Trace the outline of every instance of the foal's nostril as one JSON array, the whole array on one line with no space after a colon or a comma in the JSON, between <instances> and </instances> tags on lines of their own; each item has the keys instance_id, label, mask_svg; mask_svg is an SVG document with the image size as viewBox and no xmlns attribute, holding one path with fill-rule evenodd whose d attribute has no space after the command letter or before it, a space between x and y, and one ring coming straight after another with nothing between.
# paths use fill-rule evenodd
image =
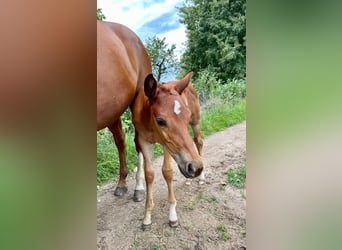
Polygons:
<instances>
[{"instance_id":1,"label":"foal's nostril","mask_svg":"<svg viewBox=\"0 0 342 250\"><path fill-rule=\"evenodd\" d=\"M188 162L190 163L187 163L186 170L188 174L192 177L196 176L195 175L195 170L192 164L193 163Z\"/></svg>"}]
</instances>

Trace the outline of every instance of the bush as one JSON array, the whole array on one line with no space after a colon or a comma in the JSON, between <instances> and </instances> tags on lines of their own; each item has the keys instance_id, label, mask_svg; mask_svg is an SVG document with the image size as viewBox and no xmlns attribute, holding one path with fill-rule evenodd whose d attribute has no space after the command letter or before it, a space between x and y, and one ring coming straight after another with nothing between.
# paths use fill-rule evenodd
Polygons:
<instances>
[{"instance_id":1,"label":"bush","mask_svg":"<svg viewBox=\"0 0 342 250\"><path fill-rule=\"evenodd\" d=\"M230 102L235 102L238 100L245 98L246 94L246 84L244 79L239 80L233 79L233 80L229 82L224 84L218 85L216 87L213 91L213 95L220 98L221 99L226 100Z\"/></svg>"},{"instance_id":2,"label":"bush","mask_svg":"<svg viewBox=\"0 0 342 250\"><path fill-rule=\"evenodd\" d=\"M210 71L206 69L199 73L196 79L192 81L192 83L196 90L198 94L199 98L201 104L203 104L214 97L214 93L216 86L220 84L220 82L217 78L215 74Z\"/></svg>"},{"instance_id":3,"label":"bush","mask_svg":"<svg viewBox=\"0 0 342 250\"><path fill-rule=\"evenodd\" d=\"M216 77L215 73L214 73L207 69L200 71L196 79L192 81L192 83L197 91L201 105L207 105L208 101L215 99L220 99L235 103L236 101L246 97L246 83L245 79L234 79L226 83L222 83L222 81Z\"/></svg>"}]
</instances>

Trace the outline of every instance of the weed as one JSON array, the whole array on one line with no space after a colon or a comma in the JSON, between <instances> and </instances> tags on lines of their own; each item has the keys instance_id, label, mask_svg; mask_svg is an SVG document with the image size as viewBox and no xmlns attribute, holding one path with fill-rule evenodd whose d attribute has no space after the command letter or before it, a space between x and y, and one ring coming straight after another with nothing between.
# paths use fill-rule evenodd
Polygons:
<instances>
[{"instance_id":1,"label":"weed","mask_svg":"<svg viewBox=\"0 0 342 250\"><path fill-rule=\"evenodd\" d=\"M184 210L188 212L192 211L196 208L195 207L193 203L189 203L191 204L188 204L184 206Z\"/></svg>"},{"instance_id":2,"label":"weed","mask_svg":"<svg viewBox=\"0 0 342 250\"><path fill-rule=\"evenodd\" d=\"M246 175L246 167L244 166L239 168L233 169L229 169L226 174L227 174L228 182L234 187L239 188L243 188L245 187Z\"/></svg>"},{"instance_id":3,"label":"weed","mask_svg":"<svg viewBox=\"0 0 342 250\"><path fill-rule=\"evenodd\" d=\"M182 228L187 231L189 231L191 227L190 226L188 223L183 222L182 224Z\"/></svg>"},{"instance_id":4,"label":"weed","mask_svg":"<svg viewBox=\"0 0 342 250\"><path fill-rule=\"evenodd\" d=\"M210 203L218 203L218 198L216 196L212 195L209 197L208 196L206 200Z\"/></svg>"},{"instance_id":5,"label":"weed","mask_svg":"<svg viewBox=\"0 0 342 250\"><path fill-rule=\"evenodd\" d=\"M151 250L162 250L161 246L157 243L152 243L151 248Z\"/></svg>"},{"instance_id":6,"label":"weed","mask_svg":"<svg viewBox=\"0 0 342 250\"><path fill-rule=\"evenodd\" d=\"M218 236L220 240L224 240L225 241L231 239L231 235L229 234L228 234L226 226L223 224L219 224L216 229L218 233Z\"/></svg>"}]
</instances>

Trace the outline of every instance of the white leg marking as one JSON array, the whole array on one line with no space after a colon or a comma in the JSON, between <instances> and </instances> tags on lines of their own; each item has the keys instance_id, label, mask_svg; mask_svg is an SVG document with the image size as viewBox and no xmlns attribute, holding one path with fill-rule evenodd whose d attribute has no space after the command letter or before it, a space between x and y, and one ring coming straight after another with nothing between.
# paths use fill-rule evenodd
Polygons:
<instances>
[{"instance_id":1,"label":"white leg marking","mask_svg":"<svg viewBox=\"0 0 342 250\"><path fill-rule=\"evenodd\" d=\"M170 204L169 219L169 220L173 222L178 220L176 210L176 204Z\"/></svg>"},{"instance_id":2,"label":"white leg marking","mask_svg":"<svg viewBox=\"0 0 342 250\"><path fill-rule=\"evenodd\" d=\"M181 107L180 103L176 100L174 102L174 111L177 115L181 112L180 107Z\"/></svg>"},{"instance_id":3,"label":"white leg marking","mask_svg":"<svg viewBox=\"0 0 342 250\"><path fill-rule=\"evenodd\" d=\"M199 184L202 185L206 182L205 181L204 168L203 169L199 177Z\"/></svg>"},{"instance_id":4,"label":"white leg marking","mask_svg":"<svg viewBox=\"0 0 342 250\"><path fill-rule=\"evenodd\" d=\"M138 158L138 166L136 176L136 183L135 190L144 190L144 185L145 179L144 175L143 162L143 154L140 152L139 151Z\"/></svg>"},{"instance_id":5,"label":"white leg marking","mask_svg":"<svg viewBox=\"0 0 342 250\"><path fill-rule=\"evenodd\" d=\"M204 172L204 167L199 177L200 180L204 180L205 179Z\"/></svg>"}]
</instances>

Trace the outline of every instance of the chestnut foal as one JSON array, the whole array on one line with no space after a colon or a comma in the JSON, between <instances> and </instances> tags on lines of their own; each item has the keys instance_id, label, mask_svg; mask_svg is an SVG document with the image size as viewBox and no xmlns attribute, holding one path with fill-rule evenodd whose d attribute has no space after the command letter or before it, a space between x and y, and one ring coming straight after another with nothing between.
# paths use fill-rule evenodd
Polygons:
<instances>
[{"instance_id":1,"label":"chestnut foal","mask_svg":"<svg viewBox=\"0 0 342 250\"><path fill-rule=\"evenodd\" d=\"M171 163L171 157L175 160L181 173L187 178L193 178L199 176L203 169L203 165L202 160L189 134L188 128L191 118L191 113L189 109L181 95L184 90L189 84L193 73L189 73L181 80L175 80L163 85L157 82L151 73L146 78L144 84L144 90L140 90L132 105L132 118L136 133L135 137L136 147L139 156L139 160L137 176L137 186L144 186L141 182L142 176L142 162L144 162L144 170L147 193L146 197L145 214L143 222L143 228L148 227L151 223L151 213L154 205L152 194L152 186L154 178L154 170L152 165L153 153L153 144L157 142L163 146L164 154L164 160L162 168L162 172L168 188L168 198L170 205L169 218L170 226L174 227L178 225L176 209L176 201L173 188L173 169Z\"/></svg>"}]
</instances>

